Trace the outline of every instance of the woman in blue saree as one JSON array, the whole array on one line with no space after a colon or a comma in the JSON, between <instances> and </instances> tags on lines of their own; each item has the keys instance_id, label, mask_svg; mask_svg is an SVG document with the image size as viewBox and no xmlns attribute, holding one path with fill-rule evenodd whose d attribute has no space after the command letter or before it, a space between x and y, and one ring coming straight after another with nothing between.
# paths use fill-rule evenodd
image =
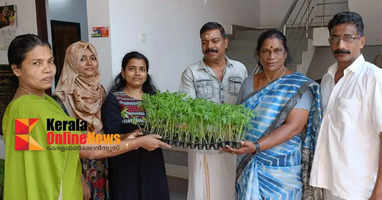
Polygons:
<instances>
[{"instance_id":1,"label":"woman in blue saree","mask_svg":"<svg viewBox=\"0 0 382 200\"><path fill-rule=\"evenodd\" d=\"M309 170L318 130L321 120L319 85L302 74L293 72L286 68L285 64L288 54L288 49L285 36L277 30L270 30L263 33L258 39L257 54L259 63L263 71L250 77L243 83L239 96L237 100L255 113L245 135L245 140L240 149L234 149L228 146L223 150L240 155L237 170L237 178L236 187L238 200L284 200L307 199L320 199L320 192L308 186Z\"/></svg>"}]
</instances>

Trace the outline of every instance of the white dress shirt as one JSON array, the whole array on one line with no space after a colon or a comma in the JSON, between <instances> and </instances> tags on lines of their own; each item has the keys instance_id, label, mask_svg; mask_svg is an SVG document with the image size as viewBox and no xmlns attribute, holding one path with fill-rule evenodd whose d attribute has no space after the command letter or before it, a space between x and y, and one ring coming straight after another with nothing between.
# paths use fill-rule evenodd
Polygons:
<instances>
[{"instance_id":1,"label":"white dress shirt","mask_svg":"<svg viewBox=\"0 0 382 200\"><path fill-rule=\"evenodd\" d=\"M311 174L310 185L327 189L336 196L346 199L355 199L360 200L369 198L373 190L377 175L378 169L380 139L379 134L382 130L382 70L366 61L361 54L351 65L344 70L344 76L335 84L334 79L337 68L337 64L332 65L324 76L321 83L322 102L324 113L323 119L318 137Z\"/></svg>"}]
</instances>

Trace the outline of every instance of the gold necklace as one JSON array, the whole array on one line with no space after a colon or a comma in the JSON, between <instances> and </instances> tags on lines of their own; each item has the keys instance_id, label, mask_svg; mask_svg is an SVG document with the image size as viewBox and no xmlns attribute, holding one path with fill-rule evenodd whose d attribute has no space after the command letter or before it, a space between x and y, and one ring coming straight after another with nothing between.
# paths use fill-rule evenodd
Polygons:
<instances>
[{"instance_id":1,"label":"gold necklace","mask_svg":"<svg viewBox=\"0 0 382 200\"><path fill-rule=\"evenodd\" d=\"M274 80L275 80L285 75L287 71L287 70L284 66L282 69L283 71L280 76L275 79ZM263 72L264 74L264 76L268 84L269 83L273 81L273 80L269 79L265 74L265 72Z\"/></svg>"}]
</instances>

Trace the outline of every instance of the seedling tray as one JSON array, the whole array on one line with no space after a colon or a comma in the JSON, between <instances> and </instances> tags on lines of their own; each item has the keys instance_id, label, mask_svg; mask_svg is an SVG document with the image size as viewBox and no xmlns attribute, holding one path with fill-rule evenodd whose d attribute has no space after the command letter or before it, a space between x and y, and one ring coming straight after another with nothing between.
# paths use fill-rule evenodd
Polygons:
<instances>
[{"instance_id":1,"label":"seedling tray","mask_svg":"<svg viewBox=\"0 0 382 200\"><path fill-rule=\"evenodd\" d=\"M250 128L249 122L254 115L252 110L246 109L243 105L217 104L213 102L202 99L192 99L181 93L160 92L154 95L145 94L140 105L146 112L146 116L142 119L144 123L141 127L144 133L150 133L159 134L164 142L168 143L173 146L190 149L209 150L215 150L227 145L234 147L240 147L240 141L244 140L244 136L246 129ZM137 124L139 120L135 120Z\"/></svg>"}]
</instances>

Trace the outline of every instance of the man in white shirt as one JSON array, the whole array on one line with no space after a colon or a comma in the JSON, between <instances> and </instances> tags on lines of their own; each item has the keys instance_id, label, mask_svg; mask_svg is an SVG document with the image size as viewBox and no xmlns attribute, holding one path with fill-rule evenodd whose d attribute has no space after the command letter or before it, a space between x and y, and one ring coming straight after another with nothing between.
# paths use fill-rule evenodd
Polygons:
<instances>
[{"instance_id":1,"label":"man in white shirt","mask_svg":"<svg viewBox=\"0 0 382 200\"><path fill-rule=\"evenodd\" d=\"M324 115L319 134L311 174L310 185L326 189L326 199L335 199L360 200L367 199L374 200L382 198L382 151L380 151L380 142L382 138L382 70L365 60L361 52L366 40L364 35L362 18L358 13L350 12L342 12L335 15L328 25L330 34L329 42L335 58L337 62L329 67L328 71L324 76L321 83L322 102Z\"/></svg>"}]
</instances>

